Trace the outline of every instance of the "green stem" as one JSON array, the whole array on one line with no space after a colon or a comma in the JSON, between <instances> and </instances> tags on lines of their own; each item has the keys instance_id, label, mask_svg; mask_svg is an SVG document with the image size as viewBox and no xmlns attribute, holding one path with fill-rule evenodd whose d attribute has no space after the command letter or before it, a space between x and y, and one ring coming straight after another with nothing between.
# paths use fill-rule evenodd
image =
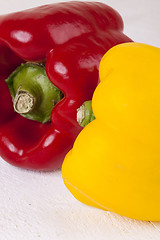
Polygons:
<instances>
[{"instance_id":1,"label":"green stem","mask_svg":"<svg viewBox=\"0 0 160 240\"><path fill-rule=\"evenodd\" d=\"M12 97L14 110L21 115L26 118L30 119L44 123L50 120L51 111L56 104L63 98L63 94L58 88L51 83L46 74L45 68L43 64L29 63L23 63L5 80L9 88Z\"/></svg>"},{"instance_id":2,"label":"green stem","mask_svg":"<svg viewBox=\"0 0 160 240\"><path fill-rule=\"evenodd\" d=\"M31 112L34 108L36 100L36 98L26 91L22 91L19 86L19 89L18 89L14 99L13 102L13 104L15 112L16 112L20 114L25 114Z\"/></svg>"},{"instance_id":3,"label":"green stem","mask_svg":"<svg viewBox=\"0 0 160 240\"><path fill-rule=\"evenodd\" d=\"M77 108L77 121L81 127L85 127L88 124L95 119L95 118L92 108L92 101L90 100L91 101L87 101L82 104L78 110Z\"/></svg>"}]
</instances>

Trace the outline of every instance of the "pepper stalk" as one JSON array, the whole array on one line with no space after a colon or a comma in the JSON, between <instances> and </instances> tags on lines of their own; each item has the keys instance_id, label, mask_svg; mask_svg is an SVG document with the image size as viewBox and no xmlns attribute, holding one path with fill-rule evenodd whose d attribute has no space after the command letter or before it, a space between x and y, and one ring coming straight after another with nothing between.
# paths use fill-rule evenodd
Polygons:
<instances>
[{"instance_id":1,"label":"pepper stalk","mask_svg":"<svg viewBox=\"0 0 160 240\"><path fill-rule=\"evenodd\" d=\"M57 87L52 84L48 78L45 70L45 66L43 64L31 63L22 63L6 80L9 89L12 97L14 110L21 115L26 118L44 123L50 120L51 111L56 104L63 98L63 94Z\"/></svg>"},{"instance_id":2,"label":"pepper stalk","mask_svg":"<svg viewBox=\"0 0 160 240\"><path fill-rule=\"evenodd\" d=\"M88 124L95 119L95 118L92 108L92 101L90 100L89 101L85 101L80 107L80 108L77 109L77 121L81 127L85 127Z\"/></svg>"}]
</instances>

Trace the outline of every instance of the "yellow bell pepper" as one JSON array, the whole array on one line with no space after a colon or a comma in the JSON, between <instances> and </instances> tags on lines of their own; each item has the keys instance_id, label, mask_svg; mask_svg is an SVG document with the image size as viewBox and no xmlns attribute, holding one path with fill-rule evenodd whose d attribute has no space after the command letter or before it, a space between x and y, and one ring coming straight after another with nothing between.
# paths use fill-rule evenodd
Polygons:
<instances>
[{"instance_id":1,"label":"yellow bell pepper","mask_svg":"<svg viewBox=\"0 0 160 240\"><path fill-rule=\"evenodd\" d=\"M100 83L96 89L92 102L93 111L96 118L83 129L76 140L72 150L67 154L62 167L62 175L65 184L70 191L77 199L86 204L123 215L134 219L160 221L160 49L152 46L138 43L126 43L115 46L106 53L102 59L100 65Z\"/></svg>"}]
</instances>

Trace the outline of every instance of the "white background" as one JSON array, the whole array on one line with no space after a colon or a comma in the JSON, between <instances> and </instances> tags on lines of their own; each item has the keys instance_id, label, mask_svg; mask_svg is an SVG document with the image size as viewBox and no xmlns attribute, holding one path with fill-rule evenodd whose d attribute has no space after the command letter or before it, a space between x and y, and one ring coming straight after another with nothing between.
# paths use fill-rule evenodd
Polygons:
<instances>
[{"instance_id":1,"label":"white background","mask_svg":"<svg viewBox=\"0 0 160 240\"><path fill-rule=\"evenodd\" d=\"M160 240L160 223L145 222L132 220L112 213L86 206L77 201L64 186L61 176L61 171L51 172L47 173L22 170L5 163L0 157L0 240L82 240L152 240ZM110 0L106 1L101 1L116 9L121 15L125 23L125 33L135 41L149 44L160 47L160 0ZM31 0L0 0L0 14L5 14L10 12L17 11L49 3L57 2L59 1Z\"/></svg>"}]
</instances>

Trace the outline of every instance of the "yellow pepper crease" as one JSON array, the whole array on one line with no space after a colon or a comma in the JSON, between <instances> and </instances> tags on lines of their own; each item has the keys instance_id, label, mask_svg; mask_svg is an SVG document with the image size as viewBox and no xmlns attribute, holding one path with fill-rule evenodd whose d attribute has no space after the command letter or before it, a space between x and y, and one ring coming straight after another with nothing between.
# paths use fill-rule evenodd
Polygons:
<instances>
[{"instance_id":1,"label":"yellow pepper crease","mask_svg":"<svg viewBox=\"0 0 160 240\"><path fill-rule=\"evenodd\" d=\"M99 70L101 82L96 89L92 101L92 107L96 119L87 125L81 132L77 138L71 151L67 154L62 167L62 174L65 185L76 198L85 204L111 211L134 219L160 221L160 49L149 45L137 43L124 43L116 46L109 50L104 56L101 61Z\"/></svg>"}]
</instances>

